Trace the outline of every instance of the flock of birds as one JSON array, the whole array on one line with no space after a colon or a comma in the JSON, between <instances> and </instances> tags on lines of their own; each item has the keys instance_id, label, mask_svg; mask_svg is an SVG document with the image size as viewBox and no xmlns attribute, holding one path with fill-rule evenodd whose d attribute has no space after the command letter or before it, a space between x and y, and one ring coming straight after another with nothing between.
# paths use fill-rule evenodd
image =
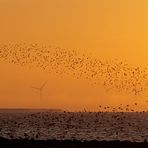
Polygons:
<instances>
[{"instance_id":1,"label":"flock of birds","mask_svg":"<svg viewBox=\"0 0 148 148\"><path fill-rule=\"evenodd\" d=\"M138 108L139 103L135 102L132 106L128 104L125 106L121 104L117 107L104 106L100 105L98 106L99 112L90 112L85 109L81 112L69 112L65 111L55 112L48 112L26 113L22 114L16 113L0 113L0 136L10 138L19 138L52 139L68 139L93 140L103 140L109 139L113 140L117 139L121 140L126 139L136 141L147 140L148 127L147 129L148 120L146 120L148 115L148 111L137 112L134 108ZM107 90L114 90L119 92L124 93L130 94L136 96L142 95L146 92L148 85L148 73L146 69L142 67L137 67L129 65L127 62L123 61L115 60L105 61L98 58L92 57L74 50L63 49L58 47L45 46L41 46L37 44L4 44L0 46L0 60L1 60L21 66L38 67L49 73L55 73L59 75L71 75L73 78L80 79L82 78L88 80L91 84L98 85L102 85ZM34 88L41 91L42 87L40 88Z\"/></svg>"},{"instance_id":2,"label":"flock of birds","mask_svg":"<svg viewBox=\"0 0 148 148\"><path fill-rule=\"evenodd\" d=\"M138 96L144 93L148 86L148 74L145 68L140 67L135 67L128 64L127 62L123 61L114 60L106 61L101 60L98 58L91 57L85 54L80 53L76 50L71 50L65 49L58 47L45 46L41 46L37 44L2 44L0 47L0 59L2 60L22 66L38 67L50 73L55 73L61 75L67 75L65 74L71 75L75 78L79 79L83 77L88 80L92 84L99 85L101 84L107 90L115 90L119 92L122 92L136 96Z\"/></svg>"}]
</instances>

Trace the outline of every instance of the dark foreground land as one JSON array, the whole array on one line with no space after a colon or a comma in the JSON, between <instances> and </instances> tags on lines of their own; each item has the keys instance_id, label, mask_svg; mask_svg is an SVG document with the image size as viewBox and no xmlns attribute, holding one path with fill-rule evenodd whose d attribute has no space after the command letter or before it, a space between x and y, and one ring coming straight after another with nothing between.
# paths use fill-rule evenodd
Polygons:
<instances>
[{"instance_id":1,"label":"dark foreground land","mask_svg":"<svg viewBox=\"0 0 148 148\"><path fill-rule=\"evenodd\" d=\"M11 140L3 138L0 138L0 148L148 148L148 142L136 142L122 141L124 142L118 141L83 141L83 142L75 140L51 140L41 141L37 140L19 139L13 139Z\"/></svg>"}]
</instances>

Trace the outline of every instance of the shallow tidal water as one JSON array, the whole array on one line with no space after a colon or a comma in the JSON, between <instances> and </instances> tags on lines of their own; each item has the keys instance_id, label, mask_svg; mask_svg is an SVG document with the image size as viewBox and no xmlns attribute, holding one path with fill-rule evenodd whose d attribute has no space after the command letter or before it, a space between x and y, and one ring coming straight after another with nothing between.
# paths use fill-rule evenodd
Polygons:
<instances>
[{"instance_id":1,"label":"shallow tidal water","mask_svg":"<svg viewBox=\"0 0 148 148\"><path fill-rule=\"evenodd\" d=\"M49 139L66 140L70 140L75 139L83 141L84 140L96 140L100 141L105 140L109 141L112 140L117 140L124 141L126 140L139 142L148 141L148 112L67 112L61 111L39 110L0 110L0 137L12 139L17 138L23 138L45 140Z\"/></svg>"}]
</instances>

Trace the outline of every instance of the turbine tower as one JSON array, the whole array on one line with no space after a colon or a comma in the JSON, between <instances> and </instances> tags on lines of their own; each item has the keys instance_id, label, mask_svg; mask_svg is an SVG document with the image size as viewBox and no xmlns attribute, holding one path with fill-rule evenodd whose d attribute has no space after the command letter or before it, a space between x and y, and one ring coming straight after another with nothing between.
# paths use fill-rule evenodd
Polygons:
<instances>
[{"instance_id":1,"label":"turbine tower","mask_svg":"<svg viewBox=\"0 0 148 148\"><path fill-rule=\"evenodd\" d=\"M42 86L38 88L39 87L34 87L34 86L31 88L38 90L40 94L40 102L42 99L42 93L43 89L47 83L47 81L45 81Z\"/></svg>"}]
</instances>

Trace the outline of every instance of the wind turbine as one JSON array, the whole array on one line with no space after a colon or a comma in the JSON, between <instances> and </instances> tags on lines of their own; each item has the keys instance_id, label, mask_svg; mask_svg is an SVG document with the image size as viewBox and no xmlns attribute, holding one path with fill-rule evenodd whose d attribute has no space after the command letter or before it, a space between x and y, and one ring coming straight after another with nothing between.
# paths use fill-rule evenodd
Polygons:
<instances>
[{"instance_id":1,"label":"wind turbine","mask_svg":"<svg viewBox=\"0 0 148 148\"><path fill-rule=\"evenodd\" d=\"M47 83L47 81L45 81L42 86L38 88L39 87L34 87L34 86L31 88L38 90L40 94L40 102L42 99L42 93L43 89Z\"/></svg>"}]
</instances>

